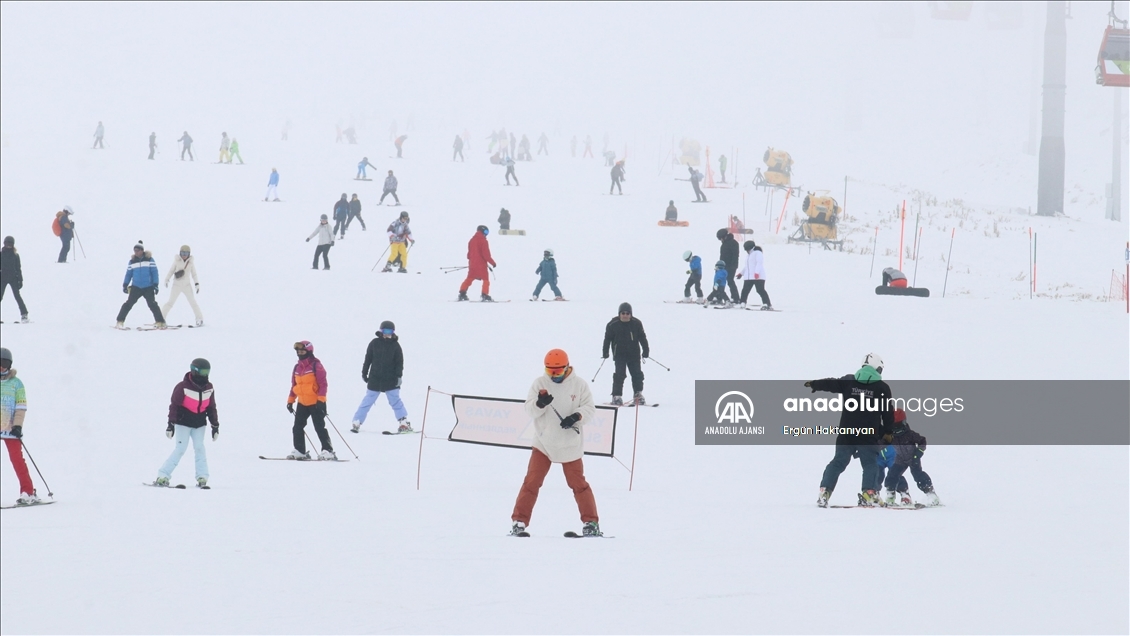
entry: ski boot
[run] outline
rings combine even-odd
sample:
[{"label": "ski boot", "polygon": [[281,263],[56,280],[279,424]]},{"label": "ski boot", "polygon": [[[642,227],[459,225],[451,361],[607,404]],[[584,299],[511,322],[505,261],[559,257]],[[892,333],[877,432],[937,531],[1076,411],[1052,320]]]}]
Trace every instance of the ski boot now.
[{"label": "ski boot", "polygon": [[351,432],[355,433],[359,433],[360,428],[362,424],[360,421],[354,420],[351,427]]},{"label": "ski boot", "polygon": [[155,480],[153,485],[161,487],[168,487],[170,483],[170,479],[168,477],[160,476]]},{"label": "ski boot", "polygon": [[33,492],[31,493],[21,493],[21,496],[17,500],[17,504],[22,506],[27,505],[32,505],[37,504],[41,502],[40,498]]},{"label": "ski boot", "polygon": [[633,403],[637,405],[647,405],[646,401],[642,392],[635,392],[633,398]]},{"label": "ski boot", "polygon": [[914,507],[914,503],[911,497],[908,492],[899,492],[897,500],[896,505],[900,507]]},{"label": "ski boot", "polygon": [[675,301],[679,304],[692,304],[696,302],[693,300],[688,296],[681,300],[677,301]]},{"label": "ski boot", "polygon": [[319,456],[319,460],[324,460],[328,461],[337,460],[336,454],[331,450],[322,450]]},{"label": "ski boot", "polygon": [[457,301],[469,301],[469,299],[465,291],[460,291],[458,297],[457,296]]},{"label": "ski boot", "polygon": [[26,324],[30,322],[30,321],[27,314],[22,314],[21,317],[20,321],[21,323]]},{"label": "ski boot", "polygon": [[392,265],[390,264],[386,264],[386,265],[381,271],[381,273],[388,273],[392,271]]},{"label": "ski boot", "polygon": [[532,296],[529,300],[532,302],[536,302],[540,299],[536,296]]},{"label": "ski boot", "polygon": [[304,452],[297,450],[294,450],[286,456],[286,459],[295,460],[307,460],[311,459],[311,458],[308,452]]},{"label": "ski boot", "polygon": [[929,490],[925,492],[926,505],[931,507],[943,505],[938,497],[932,487]]},{"label": "ski boot", "polygon": [[167,329],[167,325],[166,323],[162,321],[163,322],[158,322],[154,324],[154,328],[158,330],[163,330]]},{"label": "ski boot", "polygon": [[745,309],[747,308],[747,303],[745,303],[743,302],[738,305],[739,308],[744,310]]},{"label": "ski boot", "polygon": [[818,497],[817,503],[818,507],[827,508],[829,504],[829,500],[833,490],[821,487]]},{"label": "ski boot", "polygon": [[889,489],[884,492],[883,499],[884,505],[888,506],[892,506],[896,505],[896,492]]},{"label": "ski boot", "polygon": [[117,321],[115,327],[117,329],[122,330],[126,330],[126,328],[124,324],[124,321]]},{"label": "ski boot", "polygon": [[878,494],[875,490],[869,489],[858,494],[858,507],[876,507],[880,505],[880,498]]},{"label": "ski boot", "polygon": [[203,327],[204,325],[204,321],[202,320],[197,320],[195,324],[195,327]]},{"label": "ski boot", "polygon": [[604,535],[600,530],[599,525],[597,521],[589,521],[584,523],[582,530],[582,536],[587,537],[599,537]]},{"label": "ski boot", "polygon": [[198,477],[196,480],[198,488],[203,488],[207,486],[208,480],[206,477]]},{"label": "ski boot", "polygon": [[397,273],[408,273],[408,270],[402,266],[398,268]]},{"label": "ski boot", "polygon": [[621,406],[624,404],[621,396],[613,395],[611,401],[611,405],[616,406]]},{"label": "ski boot", "polygon": [[528,537],[530,536],[526,528],[527,528],[526,524],[520,521],[514,521],[510,532],[510,536],[521,537]]},{"label": "ski boot", "polygon": [[765,304],[767,305],[763,305],[760,309],[762,311],[773,311],[773,309],[771,305]]},{"label": "ski boot", "polygon": [[482,302],[494,302],[493,298],[488,294],[483,294],[482,293],[480,298]]},{"label": "ski boot", "polygon": [[414,432],[407,418],[402,418],[398,420],[399,424],[397,431],[398,434],[410,433]]},{"label": "ski boot", "polygon": [[554,299],[554,301],[566,301],[566,299],[564,297],[560,296],[555,296]]}]

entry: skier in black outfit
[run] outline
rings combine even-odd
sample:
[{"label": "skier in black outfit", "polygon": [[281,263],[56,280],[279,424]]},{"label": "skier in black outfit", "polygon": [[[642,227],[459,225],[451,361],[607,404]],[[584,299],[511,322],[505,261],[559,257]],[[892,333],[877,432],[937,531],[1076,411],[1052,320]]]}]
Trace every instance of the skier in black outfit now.
[{"label": "skier in black outfit", "polygon": [[62,244],[57,263],[66,263],[74,233],[74,223],[71,219],[73,212],[70,206],[64,206],[63,210],[56,213],[56,215],[60,229],[60,237]]},{"label": "skier in black outfit", "polygon": [[616,162],[611,171],[611,175],[612,183],[609,194],[613,194],[613,189],[618,189],[620,194],[623,194],[621,182],[625,180],[624,160],[620,161]]},{"label": "skier in black outfit", "polygon": [[646,403],[642,393],[644,377],[641,367],[642,359],[649,358],[649,347],[646,335],[641,321],[632,315],[632,306],[626,301],[619,306],[618,316],[607,323],[603,345],[603,358],[607,360],[611,347],[615,368],[613,376],[612,405],[623,405],[622,395],[624,382],[627,376],[626,371],[630,372],[634,394],[633,403],[640,404]]},{"label": "skier in black outfit", "polygon": [[726,267],[728,287],[732,302],[736,304],[741,302],[741,296],[736,285],[735,277],[739,263],[739,255],[740,249],[738,243],[731,233],[726,229],[719,229],[715,236],[721,241],[720,254],[719,259],[725,262]]},{"label": "skier in black outfit", "polygon": [[183,162],[185,153],[189,155],[190,161],[194,161],[194,157],[191,148],[193,140],[185,130],[181,137],[177,141],[182,143],[182,151],[179,159]]},{"label": "skier in black outfit", "polygon": [[334,204],[332,217],[335,222],[330,236],[340,234],[340,238],[344,238],[350,211],[350,204],[346,193],[343,193],[338,201]]},{"label": "skier in black outfit", "polygon": [[153,131],[149,137],[149,152],[148,159],[153,160],[157,148],[156,135]]},{"label": "skier in black outfit", "polygon": [[500,226],[500,230],[510,230],[510,225],[511,215],[509,211],[502,207],[499,215],[498,220]]},{"label": "skier in black outfit", "polygon": [[463,155],[463,151],[464,143],[462,138],[458,135],[456,135],[455,140],[453,144],[453,161],[455,161],[457,156],[461,162],[465,161]]},{"label": "skier in black outfit", "polygon": [[386,320],[382,322],[376,336],[368,345],[362,368],[362,377],[367,386],[367,390],[353,418],[351,431],[357,434],[365,421],[371,408],[381,394],[384,392],[398,422],[397,434],[402,434],[414,432],[407,418],[407,412],[399,395],[404,365],[403,351],[396,335],[394,323]]},{"label": "skier in black outfit", "polygon": [[[349,208],[348,217],[344,228],[347,229],[354,219],[358,220],[361,224],[363,232],[367,229],[364,221],[361,215],[362,206],[357,194],[355,192],[349,202]],[[344,237],[344,229],[342,234]]]},{"label": "skier in black outfit", "polygon": [[936,506],[941,504],[935,492],[931,478],[922,468],[921,459],[927,447],[926,437],[910,429],[905,413],[901,408],[893,411],[894,423],[892,433],[892,443],[895,449],[894,461],[887,474],[885,481],[886,492],[884,496],[885,505],[907,506],[912,505],[908,490],[908,484],[904,474],[908,468],[919,489],[925,494],[929,505]]},{"label": "skier in black outfit", "polygon": [[28,323],[28,311],[20,293],[23,284],[21,259],[14,245],[14,237],[8,236],[3,239],[3,246],[0,250],[0,300],[2,300],[5,291],[10,286],[20,312],[22,323]]},{"label": "skier in black outfit", "polygon": [[841,413],[839,428],[871,428],[875,433],[840,433],[837,437],[834,457],[828,464],[823,474],[817,506],[826,507],[840,475],[854,457],[858,457],[862,465],[863,473],[861,492],[858,497],[858,505],[868,507],[880,504],[877,490],[878,472],[877,458],[879,450],[879,444],[890,441],[894,422],[894,413],[887,400],[892,397],[891,389],[881,378],[884,366],[881,358],[873,353],[866,356],[860,369],[853,375],[809,381],[804,385],[814,392],[821,391],[841,394],[843,401],[854,400],[861,404],[853,411],[845,405]]}]

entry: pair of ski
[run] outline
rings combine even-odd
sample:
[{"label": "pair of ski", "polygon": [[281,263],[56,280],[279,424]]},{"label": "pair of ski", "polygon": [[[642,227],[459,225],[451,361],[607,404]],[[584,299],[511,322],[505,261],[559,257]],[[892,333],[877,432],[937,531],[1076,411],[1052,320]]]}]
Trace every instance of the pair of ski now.
[{"label": "pair of ski", "polygon": [[530,298],[531,302],[536,302],[539,300],[543,302],[567,302],[567,299],[562,298],[558,299],[559,298],[543,299],[538,299]]},{"label": "pair of ski", "polygon": [[[186,485],[180,484],[172,485],[174,484],[161,485],[154,482],[142,482],[142,485],[158,488],[177,489],[187,489]],[[202,490],[208,490],[212,488],[207,485],[197,485],[196,488]]]},{"label": "pair of ski", "polygon": [[645,403],[641,404],[634,402],[628,402],[621,404],[615,404],[610,402],[608,403],[601,403],[606,406],[617,408],[629,408],[638,406],[645,407],[658,407],[660,403]]},{"label": "pair of ski", "polygon": [[457,300],[459,299],[450,302],[467,302],[471,303],[492,304],[506,303],[511,302],[509,299],[505,300],[478,300],[478,301],[467,299],[469,300]]},{"label": "pair of ski", "polygon": [[48,505],[56,502],[53,500],[46,501],[41,501],[34,503],[29,503],[23,504],[17,503],[13,505],[9,506],[0,506],[0,509],[4,510],[18,508],[27,508],[39,506],[44,505]]},{"label": "pair of ski", "polygon": [[726,305],[707,305],[708,307],[712,307],[715,309],[742,309],[749,311],[781,312],[781,310],[771,308],[767,309],[762,306],[749,306],[742,308],[738,305],[733,303]]},{"label": "pair of ski", "polygon": [[932,507],[937,507],[919,503],[914,503],[914,506],[882,505],[871,506],[849,505],[830,505],[826,508],[846,509],[863,508],[878,508],[894,510],[919,510]]},{"label": "pair of ski", "polygon": [[[603,538],[610,539],[616,537],[602,534],[598,535],[587,535],[579,534],[573,531],[566,531],[563,535],[564,538]],[[528,538],[532,535],[527,531],[522,531],[518,533],[509,535],[510,536],[521,538]]]},{"label": "pair of ski", "polygon": [[180,329],[184,325],[170,325],[162,329],[160,329],[154,326],[124,327],[111,326],[114,329],[124,331],[134,330],[137,331],[162,331]]},{"label": "pair of ski", "polygon": [[351,460],[346,459],[323,459],[319,458],[301,459],[296,459],[289,457],[273,457],[259,456],[260,460],[279,461],[306,462],[334,462],[343,463]]}]

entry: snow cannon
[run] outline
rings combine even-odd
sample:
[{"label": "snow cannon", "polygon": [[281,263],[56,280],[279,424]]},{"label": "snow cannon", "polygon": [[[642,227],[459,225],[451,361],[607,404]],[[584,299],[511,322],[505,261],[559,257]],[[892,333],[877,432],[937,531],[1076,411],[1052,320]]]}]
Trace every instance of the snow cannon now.
[{"label": "snow cannon", "polygon": [[808,217],[788,239],[789,242],[806,243],[819,243],[829,250],[834,246],[842,250],[843,241],[838,239],[837,222],[842,210],[834,198],[827,196],[818,196],[810,191],[805,197],[802,203],[802,210]]}]

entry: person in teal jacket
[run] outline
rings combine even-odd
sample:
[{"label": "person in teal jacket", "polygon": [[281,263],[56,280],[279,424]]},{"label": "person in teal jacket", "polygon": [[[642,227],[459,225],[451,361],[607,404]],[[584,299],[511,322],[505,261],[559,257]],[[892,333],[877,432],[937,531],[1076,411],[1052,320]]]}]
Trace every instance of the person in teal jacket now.
[{"label": "person in teal jacket", "polygon": [[123,282],[123,292],[130,296],[122,306],[117,317],[116,329],[125,329],[124,322],[130,311],[139,299],[144,298],[154,318],[156,329],[164,329],[166,325],[159,306],[155,300],[155,295],[159,289],[160,279],[158,268],[150,252],[145,250],[143,242],[139,241],[133,248],[133,255],[129,262]]},{"label": "person in teal jacket", "polygon": [[543,254],[543,260],[534,272],[540,275],[540,279],[533,293],[531,301],[537,301],[544,286],[548,284],[555,295],[554,301],[564,301],[562,294],[557,285],[557,269],[554,257],[554,253],[552,249],[546,249]]}]

